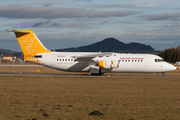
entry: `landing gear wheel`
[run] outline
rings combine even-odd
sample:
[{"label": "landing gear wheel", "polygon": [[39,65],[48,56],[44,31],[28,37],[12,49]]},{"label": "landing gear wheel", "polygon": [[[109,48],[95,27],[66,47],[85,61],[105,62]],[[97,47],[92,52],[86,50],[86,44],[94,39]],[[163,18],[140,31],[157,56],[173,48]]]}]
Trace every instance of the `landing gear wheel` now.
[{"label": "landing gear wheel", "polygon": [[165,77],[167,75],[164,73],[163,72],[162,77]]}]

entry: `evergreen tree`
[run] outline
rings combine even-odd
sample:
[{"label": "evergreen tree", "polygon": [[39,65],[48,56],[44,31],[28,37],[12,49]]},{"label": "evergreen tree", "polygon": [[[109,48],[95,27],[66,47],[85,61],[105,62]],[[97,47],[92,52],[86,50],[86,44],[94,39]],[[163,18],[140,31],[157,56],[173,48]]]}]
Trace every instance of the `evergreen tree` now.
[{"label": "evergreen tree", "polygon": [[165,50],[160,52],[158,55],[164,59],[166,61],[172,63],[176,63],[174,62],[180,61],[180,46],[176,47],[178,48],[173,48],[165,49]]}]

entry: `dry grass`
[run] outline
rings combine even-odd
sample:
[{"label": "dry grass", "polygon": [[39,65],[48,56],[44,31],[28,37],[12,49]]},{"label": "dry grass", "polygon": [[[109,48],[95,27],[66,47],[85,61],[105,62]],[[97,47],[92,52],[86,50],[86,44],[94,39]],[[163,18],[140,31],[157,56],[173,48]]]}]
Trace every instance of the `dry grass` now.
[{"label": "dry grass", "polygon": [[[62,119],[60,120],[74,120],[78,119],[82,120],[86,119],[92,120],[97,119],[108,120],[112,119],[117,120],[143,119],[148,120],[153,119],[151,120],[168,119],[180,119],[180,88],[179,90],[180,83],[179,78],[129,78],[91,77],[84,78],[80,77],[37,77],[33,76],[29,77],[21,76],[0,76],[0,120],[26,120],[36,118],[39,120],[49,119],[54,120]],[[89,116],[88,114],[94,111],[99,111],[105,115],[101,116]],[[49,115],[48,118],[42,115]]]},{"label": "dry grass", "polygon": [[[147,120],[172,119],[180,119],[180,78],[149,78],[144,77],[138,78],[131,78],[99,77],[56,77],[50,76],[46,77],[30,76],[0,76],[0,120],[32,120],[33,118],[37,118],[37,120],[51,119],[52,120],[85,120],[83,119],[92,120],[97,119],[108,120],[112,119],[117,120],[143,119]],[[13,67],[9,66],[3,67],[1,66],[0,72],[3,73],[15,71],[17,73],[21,72],[26,73],[34,73],[38,70],[40,70],[40,73],[57,74],[84,74],[82,73],[74,73],[64,72],[45,67]],[[88,114],[94,111],[99,111],[105,115],[101,116],[89,116]],[[180,76],[180,70],[175,70],[177,71],[168,72],[167,75],[170,76]],[[118,75],[155,75],[153,74],[146,74],[138,73],[140,74],[130,73],[121,73]],[[111,75],[117,75],[117,73],[111,73]],[[157,75],[162,75],[160,74],[154,74]]]}]

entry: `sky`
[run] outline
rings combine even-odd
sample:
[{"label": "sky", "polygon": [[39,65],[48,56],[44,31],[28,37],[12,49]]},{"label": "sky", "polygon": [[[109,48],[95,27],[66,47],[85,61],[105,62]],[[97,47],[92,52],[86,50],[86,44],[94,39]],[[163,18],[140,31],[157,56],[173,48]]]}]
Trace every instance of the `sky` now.
[{"label": "sky", "polygon": [[28,29],[32,30],[46,47],[51,50],[54,49],[60,49],[64,48],[77,47],[90,44],[101,41],[106,38],[112,37],[117,39],[125,43],[137,42],[151,46],[157,50],[163,50],[169,48],[180,46],[180,0],[111,0],[41,0],[0,0],[0,49],[7,49],[17,51],[21,51],[21,50],[14,34],[4,31],[7,29],[20,30],[24,29]]}]

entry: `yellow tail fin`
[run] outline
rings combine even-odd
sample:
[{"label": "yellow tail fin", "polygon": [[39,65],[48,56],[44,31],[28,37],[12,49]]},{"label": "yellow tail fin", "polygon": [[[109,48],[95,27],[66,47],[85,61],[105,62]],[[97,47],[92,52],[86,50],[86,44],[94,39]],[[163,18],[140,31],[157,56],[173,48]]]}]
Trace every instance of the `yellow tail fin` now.
[{"label": "yellow tail fin", "polygon": [[14,32],[16,36],[20,46],[24,55],[24,59],[28,61],[37,54],[45,53],[49,53],[53,52],[49,50],[44,47],[44,46],[37,37],[34,33],[33,31],[29,30],[6,30],[9,32]]}]

